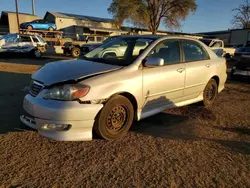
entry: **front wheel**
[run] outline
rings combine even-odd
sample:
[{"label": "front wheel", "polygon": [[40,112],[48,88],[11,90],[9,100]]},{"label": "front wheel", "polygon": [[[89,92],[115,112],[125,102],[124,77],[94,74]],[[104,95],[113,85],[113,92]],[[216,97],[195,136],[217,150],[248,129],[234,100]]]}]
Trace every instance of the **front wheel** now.
[{"label": "front wheel", "polygon": [[74,47],[71,52],[72,57],[76,58],[80,56],[81,52],[80,48],[76,47]]},{"label": "front wheel", "polygon": [[118,95],[114,97],[108,100],[108,101],[98,115],[95,121],[94,129],[97,133],[98,135],[107,140],[113,140],[118,138],[122,136],[127,133],[127,132],[131,126],[134,118],[134,111],[133,106],[129,100],[126,97]]},{"label": "front wheel", "polygon": [[213,79],[211,79],[206,86],[203,93],[203,103],[205,107],[207,107],[213,104],[217,95],[218,91],[218,87],[217,82]]}]

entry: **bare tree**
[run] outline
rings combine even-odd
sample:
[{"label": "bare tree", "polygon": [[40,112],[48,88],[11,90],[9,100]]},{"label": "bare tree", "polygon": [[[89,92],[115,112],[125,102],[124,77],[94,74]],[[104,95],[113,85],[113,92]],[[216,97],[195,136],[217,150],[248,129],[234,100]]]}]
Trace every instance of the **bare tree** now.
[{"label": "bare tree", "polygon": [[233,16],[232,25],[233,23],[233,28],[241,29],[246,28],[250,28],[250,5],[248,0],[246,0],[244,4],[239,5],[239,7],[232,10],[237,13]]},{"label": "bare tree", "polygon": [[184,21],[186,17],[190,12],[194,12],[197,7],[195,0],[113,0],[108,10],[114,17],[120,26],[124,20],[128,20],[132,21],[136,25],[147,27],[154,34],[156,33],[162,21],[166,24],[164,25],[173,28],[180,28],[180,21]]}]

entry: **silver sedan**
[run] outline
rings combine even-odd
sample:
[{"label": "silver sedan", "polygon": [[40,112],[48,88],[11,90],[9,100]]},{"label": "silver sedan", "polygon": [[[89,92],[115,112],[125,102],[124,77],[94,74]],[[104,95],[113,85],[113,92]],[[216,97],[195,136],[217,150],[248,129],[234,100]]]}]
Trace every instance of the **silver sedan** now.
[{"label": "silver sedan", "polygon": [[92,139],[93,130],[105,139],[112,140],[122,136],[129,130],[134,120],[138,121],[163,111],[166,109],[201,102],[206,106],[212,105],[218,93],[222,91],[227,77],[225,60],[217,56],[214,52],[201,42],[197,40],[189,38],[173,36],[126,36],[118,38],[102,45],[84,56],[78,60],[73,60],[49,63],[44,66],[32,75],[32,80],[29,88],[29,92],[24,99],[23,106],[27,114],[20,116],[21,121],[28,126],[38,130],[39,134],[52,139],[65,141],[88,140]]}]

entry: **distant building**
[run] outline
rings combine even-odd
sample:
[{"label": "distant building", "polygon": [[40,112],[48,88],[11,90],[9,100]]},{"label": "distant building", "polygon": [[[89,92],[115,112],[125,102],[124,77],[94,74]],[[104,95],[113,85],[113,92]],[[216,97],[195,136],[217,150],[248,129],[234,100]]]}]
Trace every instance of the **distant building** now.
[{"label": "distant building", "polygon": [[[126,34],[134,35],[137,34],[139,35],[152,34],[148,29],[136,27],[128,27],[124,26],[120,27],[117,26],[114,19],[106,18],[102,18],[90,16],[73,14],[57,12],[53,12],[47,11],[43,19],[56,24],[58,30],[63,31],[63,37],[68,38],[80,40],[84,41],[87,35],[91,35],[89,37],[89,41],[93,41],[100,42],[108,36]],[[16,13],[8,11],[3,11],[1,16],[0,23],[0,35],[10,32],[10,33],[14,33],[18,32]],[[162,35],[179,35],[191,37],[196,38],[202,38],[203,36],[199,34],[193,34],[178,32],[166,31],[162,31],[158,30],[157,34]],[[38,19],[42,19],[38,16],[25,13],[19,13],[19,20],[20,24],[24,22],[29,22]]]},{"label": "distant building", "polygon": [[53,12],[47,12],[44,18],[44,19],[55,23],[57,27],[58,30],[63,30],[66,36],[66,34],[70,36],[70,34],[75,35],[75,34],[82,35],[90,34],[111,35],[119,35],[128,32],[126,32],[122,30],[117,27],[114,20],[113,19],[105,18],[101,18],[89,16],[72,14],[67,13]]},{"label": "distant building", "polygon": [[[16,14],[15,12],[7,11],[2,11],[1,17],[0,20],[0,32],[1,34],[10,33],[16,33],[18,32],[18,28]],[[38,19],[40,19],[40,17],[35,15],[24,13],[19,13],[19,22],[20,24],[25,22],[29,22]]]},{"label": "distant building", "polygon": [[234,29],[236,30],[231,30],[231,34],[229,42],[231,43],[229,44],[235,44],[239,45],[244,44],[242,45],[249,44],[250,42],[250,29]]},{"label": "distant building", "polygon": [[249,44],[250,42],[250,29],[232,29],[234,30],[229,30],[217,31],[209,32],[197,33],[200,34],[210,36],[212,36],[220,39],[224,41],[225,45],[242,45]]},{"label": "distant building", "polygon": [[[147,29],[143,28],[134,27],[130,27],[122,26],[121,29],[128,32],[128,34],[135,35],[133,34],[144,35],[149,35],[153,33]],[[166,31],[158,30],[157,33],[159,35],[175,35],[189,37],[198,39],[203,38],[203,35],[197,34],[184,33],[182,32]]]}]

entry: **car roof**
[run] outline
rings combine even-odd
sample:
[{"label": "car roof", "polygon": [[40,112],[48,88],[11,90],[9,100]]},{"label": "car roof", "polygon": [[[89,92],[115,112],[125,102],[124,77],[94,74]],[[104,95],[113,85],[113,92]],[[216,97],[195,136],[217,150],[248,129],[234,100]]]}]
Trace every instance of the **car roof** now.
[{"label": "car roof", "polygon": [[36,34],[19,34],[19,36],[28,37],[35,36],[39,36]]},{"label": "car roof", "polygon": [[124,38],[142,38],[157,39],[162,37],[165,35],[161,36],[163,35],[122,35],[119,37]]},{"label": "car roof", "polygon": [[145,38],[155,40],[162,38],[163,39],[184,39],[189,40],[200,41],[196,39],[197,38],[183,36],[181,35],[122,35],[121,38]]}]

